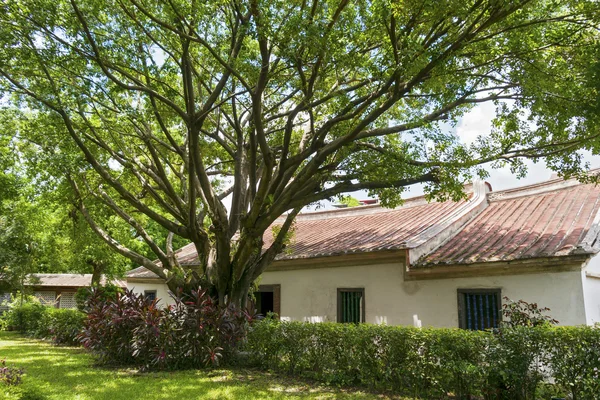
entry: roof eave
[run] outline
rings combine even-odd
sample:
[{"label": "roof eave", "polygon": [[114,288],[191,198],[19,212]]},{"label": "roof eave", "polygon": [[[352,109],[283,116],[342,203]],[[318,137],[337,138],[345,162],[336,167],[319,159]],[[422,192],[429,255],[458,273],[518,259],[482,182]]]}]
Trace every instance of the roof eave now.
[{"label": "roof eave", "polygon": [[583,269],[593,254],[588,253],[564,256],[542,257],[504,261],[490,261],[468,264],[439,264],[419,266],[407,269],[405,273],[405,280],[453,279],[459,278],[526,274],[556,272],[562,272],[579,270]]},{"label": "roof eave", "polygon": [[160,277],[156,276],[157,277],[127,277],[126,281],[128,282],[126,283],[161,283],[165,281]]},{"label": "roof eave", "polygon": [[384,264],[393,263],[406,263],[406,249],[395,249],[393,250],[367,251],[368,252],[347,253],[334,255],[289,259],[276,260],[267,268],[267,272],[304,269],[330,268],[335,267],[344,267],[360,265]]}]

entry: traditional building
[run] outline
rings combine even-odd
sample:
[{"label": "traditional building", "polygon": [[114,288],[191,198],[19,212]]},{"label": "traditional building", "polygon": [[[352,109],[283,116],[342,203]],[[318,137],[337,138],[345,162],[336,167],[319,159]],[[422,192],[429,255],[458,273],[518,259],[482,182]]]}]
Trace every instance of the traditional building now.
[{"label": "traditional building", "polygon": [[[407,199],[401,207],[388,209],[373,205],[302,214],[297,217],[294,240],[260,278],[260,290],[256,295],[256,306],[260,312],[274,311],[286,320],[360,322],[412,325],[417,318],[425,326],[481,329],[496,326],[501,318],[500,309],[505,297],[532,302],[551,309],[550,315],[564,325],[592,324],[600,321],[600,262],[598,237],[600,233],[600,187],[555,179],[543,183],[493,193],[489,184],[480,182],[467,188],[468,198],[460,202],[428,202],[422,197]],[[153,273],[141,267],[127,273],[127,285],[135,291],[158,297],[165,303],[169,302],[166,285]],[[177,252],[183,265],[198,264],[193,244]]]}]

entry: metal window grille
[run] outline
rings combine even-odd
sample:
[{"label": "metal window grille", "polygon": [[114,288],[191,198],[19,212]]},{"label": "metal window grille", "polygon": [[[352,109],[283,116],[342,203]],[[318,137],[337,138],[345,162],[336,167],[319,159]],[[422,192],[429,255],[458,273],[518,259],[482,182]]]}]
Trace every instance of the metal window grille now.
[{"label": "metal window grille", "polygon": [[147,299],[152,301],[156,299],[156,291],[145,291],[144,294],[146,298]]},{"label": "metal window grille", "polygon": [[500,290],[482,291],[472,291],[464,290],[459,292],[459,315],[461,328],[472,330],[483,330],[493,328],[497,328],[501,320],[500,301]]},{"label": "metal window grille", "polygon": [[365,317],[364,302],[364,289],[338,289],[338,322],[347,323],[359,323],[364,322]]},{"label": "metal window grille", "polygon": [[73,292],[62,292],[60,296],[59,307],[62,308],[71,308],[69,309],[77,308],[77,304],[75,300],[75,293]]}]

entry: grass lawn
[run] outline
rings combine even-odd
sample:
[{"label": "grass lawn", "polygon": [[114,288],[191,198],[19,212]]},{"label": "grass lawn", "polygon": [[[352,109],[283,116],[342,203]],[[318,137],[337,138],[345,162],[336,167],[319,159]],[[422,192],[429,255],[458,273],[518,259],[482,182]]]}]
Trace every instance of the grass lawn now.
[{"label": "grass lawn", "polygon": [[25,368],[25,374],[21,385],[16,389],[7,389],[6,385],[0,384],[0,399],[18,400],[23,392],[45,394],[44,399],[108,399],[112,400],[159,399],[337,399],[381,399],[387,396],[352,390],[339,390],[300,380],[277,376],[262,372],[241,369],[148,373],[141,374],[131,370],[107,369],[93,366],[93,359],[80,348],[56,347],[44,342],[21,337],[13,332],[0,332],[0,359],[6,359],[7,365]]}]

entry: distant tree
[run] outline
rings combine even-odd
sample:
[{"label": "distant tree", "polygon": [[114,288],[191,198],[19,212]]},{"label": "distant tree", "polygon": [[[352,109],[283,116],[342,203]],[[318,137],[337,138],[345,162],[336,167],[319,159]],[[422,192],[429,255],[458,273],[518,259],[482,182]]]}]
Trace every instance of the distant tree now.
[{"label": "distant tree", "polygon": [[0,216],[0,287],[4,289],[17,289],[23,293],[27,290],[25,288],[29,275],[35,271],[35,261],[38,254],[37,244],[28,225],[29,219],[23,207],[9,207],[8,212]]},{"label": "distant tree", "polygon": [[[38,143],[49,181],[68,181],[74,191],[71,201],[92,228],[113,250],[165,278],[172,289],[207,281],[222,302],[245,303],[250,285],[283,249],[295,217],[304,205],[351,191],[365,190],[378,195],[384,205],[397,205],[406,186],[423,181],[429,197],[460,199],[464,182],[474,175],[485,177],[489,168],[509,164],[517,175],[524,174],[523,158],[545,159],[549,167],[567,176],[583,174],[579,148],[599,152],[599,3],[594,0],[424,0],[310,0],[153,1],[147,0],[14,0],[0,5],[0,82],[7,113],[12,113],[20,139]],[[446,130],[475,105],[493,101],[498,109],[492,133],[467,146]],[[129,225],[152,251],[160,263],[121,242],[109,227],[114,222],[97,208],[103,207]],[[177,237],[194,243],[200,258],[197,268],[183,268],[175,258],[173,240]],[[279,226],[276,237],[269,239],[273,224]],[[229,210],[222,202],[228,195],[232,199]]]},{"label": "distant tree", "polygon": [[360,206],[361,204],[359,200],[351,196],[341,196],[338,201],[338,204],[344,205],[348,207],[353,207]]},{"label": "distant tree", "polygon": [[[52,186],[48,180],[40,177],[37,163],[30,164],[36,156],[31,152],[31,147],[25,146],[9,134],[11,123],[3,123],[0,138],[0,221],[0,289],[17,289],[23,291],[26,282],[32,283],[30,274],[38,272],[56,273],[65,272],[92,273],[94,283],[99,283],[101,275],[106,274],[110,276],[121,275],[132,266],[131,261],[115,252],[94,233],[68,199],[71,189],[68,185],[63,188]],[[137,240],[127,224],[117,218],[117,224],[111,227],[114,234],[120,234],[119,240],[133,246]]]}]

